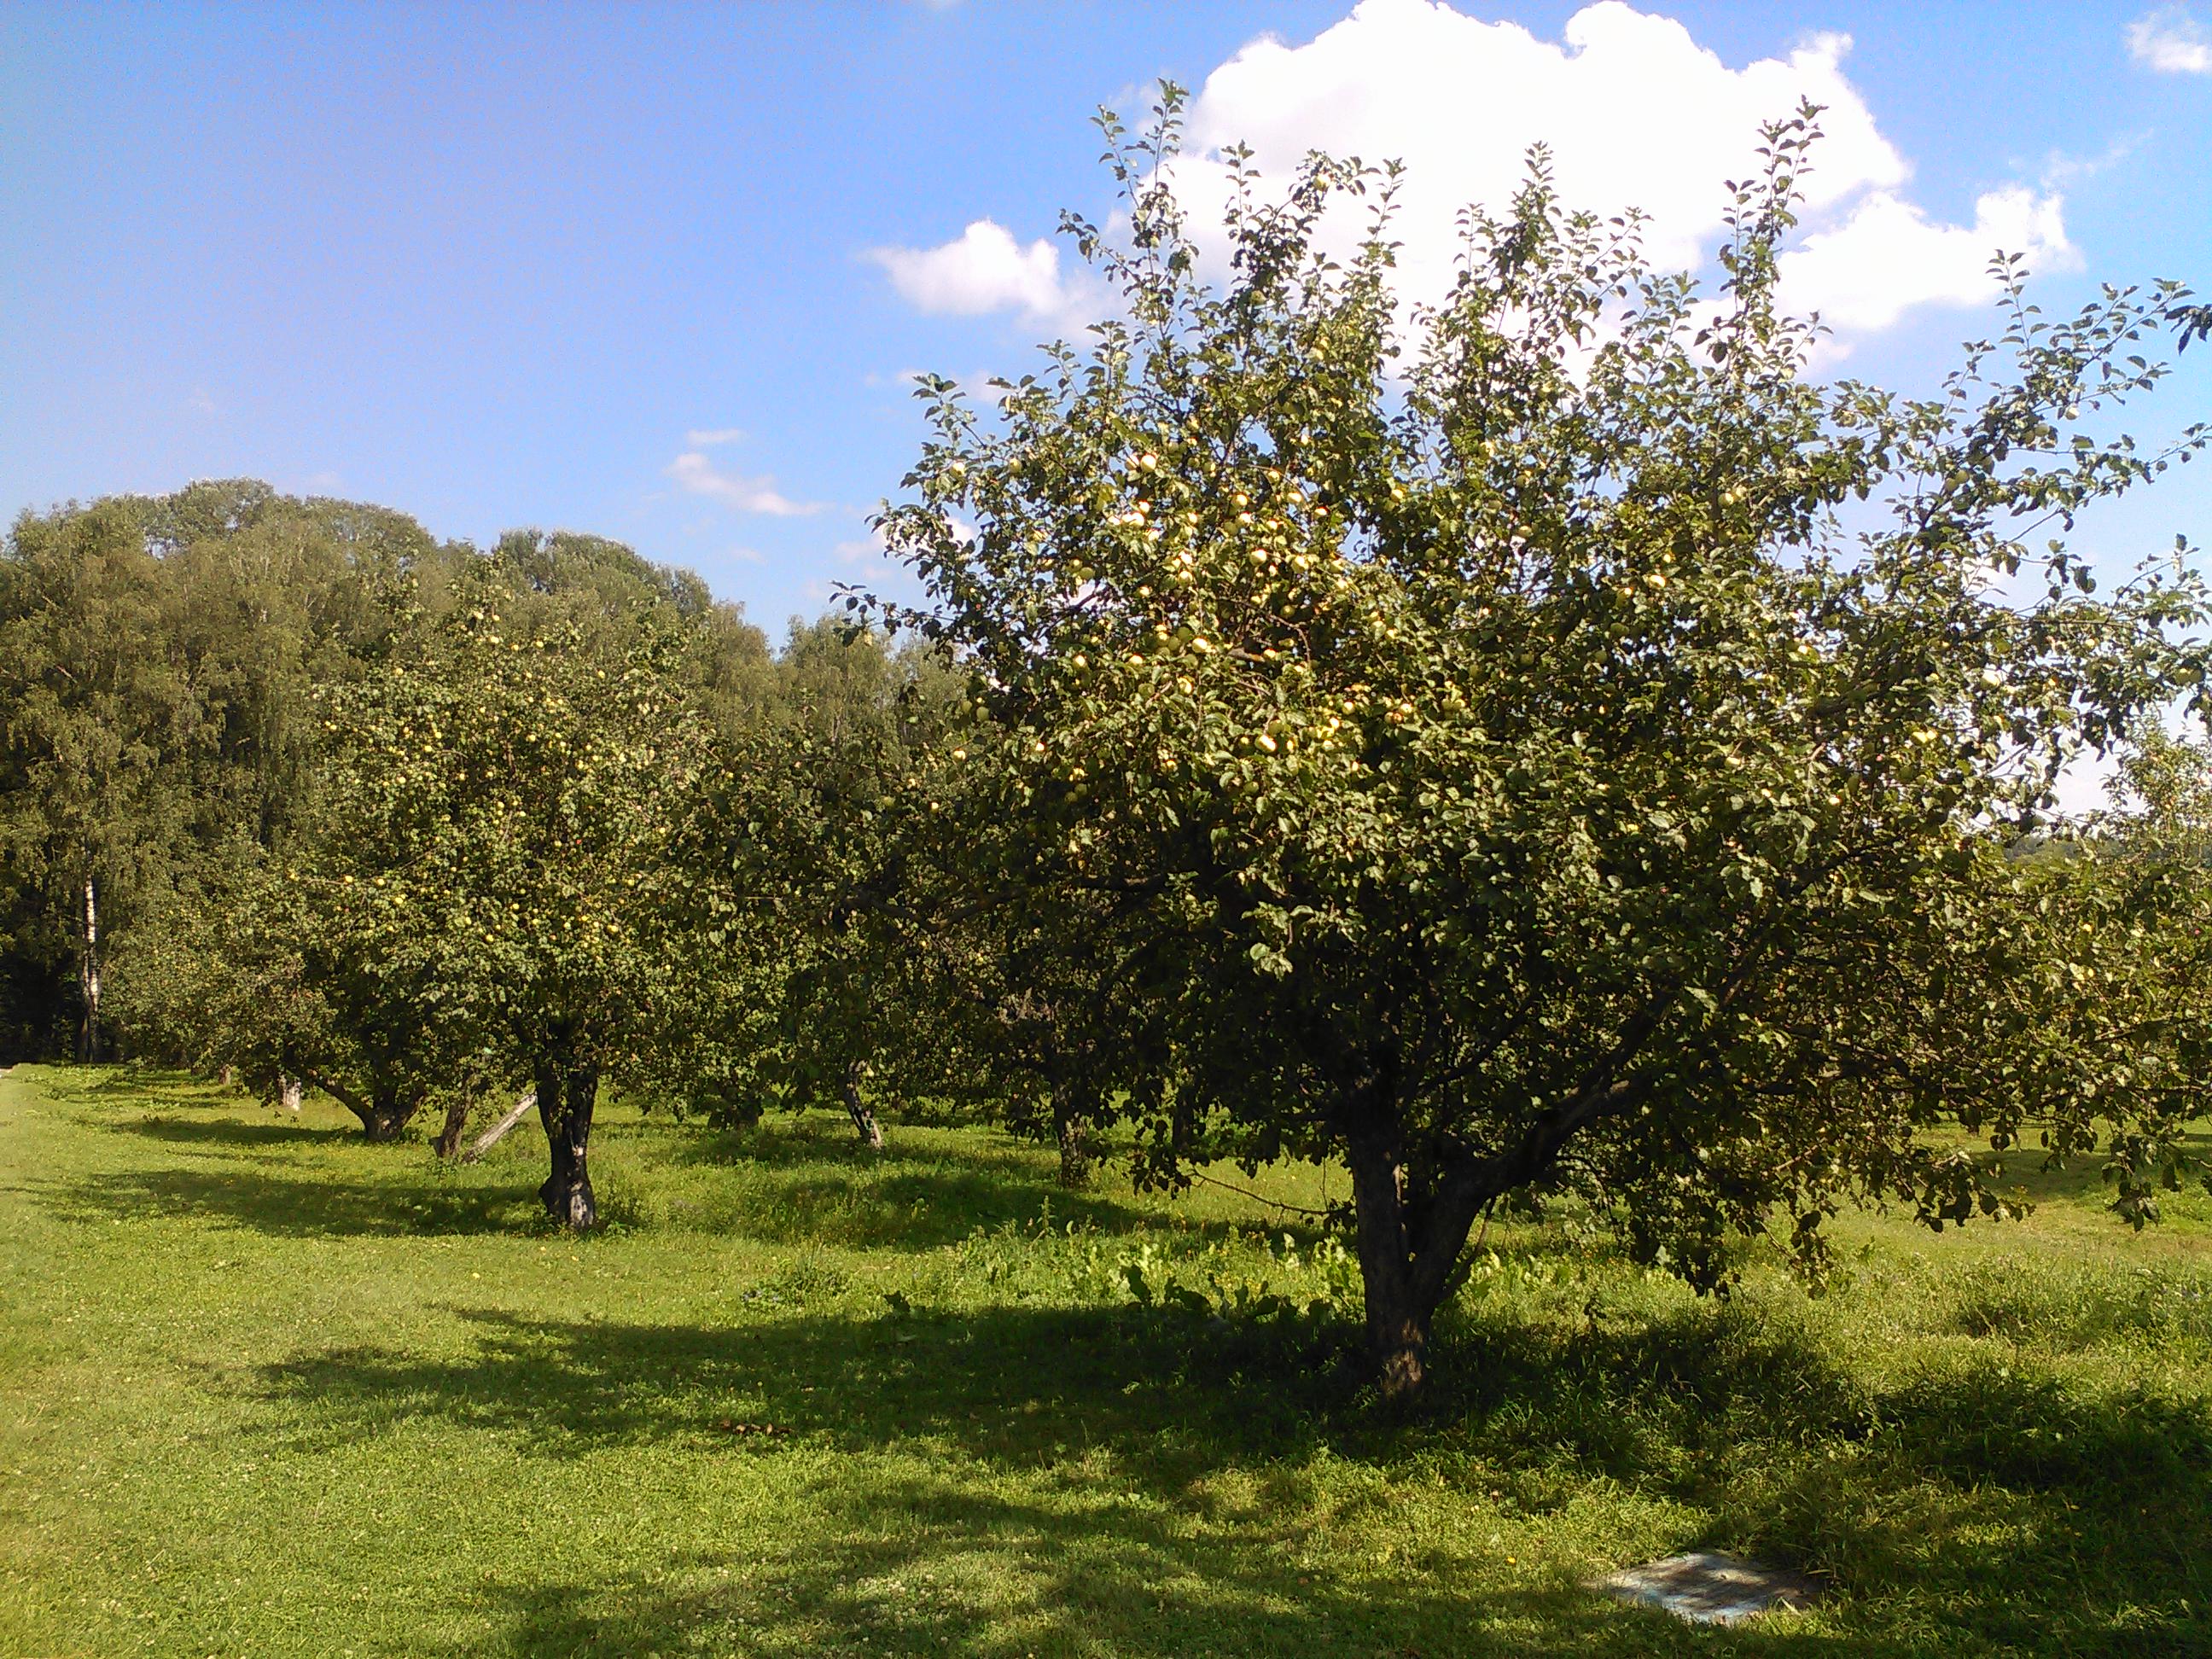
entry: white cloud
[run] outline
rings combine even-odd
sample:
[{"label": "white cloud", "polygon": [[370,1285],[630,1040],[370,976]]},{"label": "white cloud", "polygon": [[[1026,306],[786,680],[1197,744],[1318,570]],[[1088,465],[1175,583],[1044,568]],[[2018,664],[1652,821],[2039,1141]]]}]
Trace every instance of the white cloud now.
[{"label": "white cloud", "polygon": [[2073,155],[2059,150],[2051,150],[2039,173],[2039,182],[2047,189],[2058,188],[2097,177],[2119,164],[2139,149],[2150,136],[2147,131],[2123,134],[2111,142],[2100,154],[2088,156]]},{"label": "white cloud", "polygon": [[1058,247],[1044,238],[1022,247],[1008,230],[990,219],[970,222],[961,237],[930,249],[886,247],[871,251],[869,257],[885,269],[899,294],[926,313],[970,315],[1017,308],[1033,318],[1054,318],[1066,312],[1074,295],[1060,277]]},{"label": "white cloud", "polygon": [[2130,55],[2135,60],[2158,73],[2212,74],[2212,32],[2185,6],[2167,6],[2152,11],[2129,25],[2124,35]]},{"label": "white cloud", "polygon": [[842,564],[849,565],[886,558],[889,552],[888,545],[881,531],[871,526],[864,538],[838,542],[832,549],[833,556]]},{"label": "white cloud", "polygon": [[1991,253],[2000,248],[2023,254],[2034,269],[2072,268],[2081,263],[2063,228],[2063,198],[2016,186],[1980,196],[1972,227],[1934,222],[1916,205],[1889,191],[1875,191],[1862,199],[1834,228],[1814,233],[1783,259],[1783,294],[1794,310],[1817,311],[1840,333],[1876,331],[1894,323],[1909,308],[1922,304],[1976,305],[1990,301],[2000,290],[1989,269]]},{"label": "white cloud", "polygon": [[822,504],[794,501],[776,490],[773,477],[747,477],[718,471],[705,453],[696,449],[679,454],[667,470],[668,476],[687,492],[713,499],[741,512],[788,517],[809,515],[822,511]]},{"label": "white cloud", "polygon": [[686,442],[696,449],[718,447],[741,441],[745,434],[742,428],[726,428],[708,429],[693,429],[686,434]]},{"label": "white cloud", "polygon": [[[1789,56],[1731,70],[1675,21],[1607,0],[1575,13],[1555,43],[1510,22],[1485,23],[1429,0],[1365,0],[1348,17],[1301,47],[1267,39],[1253,43],[1209,76],[1190,110],[1189,137],[1202,152],[1243,139],[1268,174],[1284,176],[1311,149],[1407,163],[1397,228],[1407,286],[1422,295],[1443,290],[1459,249],[1455,216],[1469,202],[1502,207],[1522,180],[1529,145],[1547,143],[1564,201],[1609,214],[1636,206],[1650,216],[1645,245],[1662,266],[1695,265],[1721,226],[1728,199],[1723,181],[1752,173],[1760,123],[1790,112],[1805,96],[1824,105],[1825,140],[1808,185],[1809,208],[1822,210],[1864,188],[1899,185],[1909,171],[1838,66],[1850,43],[1837,33],[1815,36]],[[1226,193],[1226,167],[1204,159],[1184,163],[1177,182],[1187,196],[1218,204]]]},{"label": "white cloud", "polygon": [[[896,568],[903,568],[903,562],[895,558],[883,529],[871,525],[864,538],[838,542],[831,550],[840,562],[851,565],[879,560]],[[956,514],[947,513],[945,518],[956,538],[973,545],[980,533],[976,526]]]},{"label": "white cloud", "polygon": [[1899,193],[1911,172],[1841,67],[1851,43],[1841,33],[1815,34],[1789,54],[1731,69],[1675,21],[1606,0],[1575,13],[1555,43],[1510,22],[1484,23],[1431,0],[1364,0],[1350,16],[1302,47],[1259,40],[1211,75],[1191,108],[1189,134],[1200,155],[1178,171],[1178,191],[1217,210],[1227,190],[1226,166],[1201,154],[1243,137],[1266,173],[1281,178],[1310,149],[1407,163],[1396,229],[1405,289],[1424,297],[1443,291],[1460,247],[1455,214],[1468,202],[1500,208],[1521,182],[1529,145],[1547,144],[1563,201],[1606,213],[1642,208],[1646,249],[1662,267],[1695,268],[1718,240],[1729,202],[1723,182],[1755,173],[1759,127],[1809,99],[1825,107],[1802,208],[1811,233],[1785,267],[1793,304],[1821,309],[1838,331],[1882,328],[1915,305],[1978,303],[1992,292],[1984,268],[2000,245],[2045,264],[2070,261],[2059,197],[2008,188],[1982,197],[1972,227],[1936,222]]},{"label": "white cloud", "polygon": [[[1500,210],[1523,179],[1528,147],[1547,143],[1563,201],[1606,214],[1642,209],[1646,251],[1662,268],[1698,268],[1716,247],[1730,200],[1723,181],[1756,174],[1759,127],[1808,99],[1822,106],[1822,139],[1803,184],[1805,236],[1788,265],[1793,301],[1822,306],[1838,331],[1881,328],[1917,305],[1976,303],[1990,294],[1984,267],[2000,244],[2045,265],[2070,261],[2060,196],[2011,187],[1985,193],[1968,226],[1936,220],[1904,194],[1911,171],[1844,70],[1849,37],[1816,33],[1787,53],[1732,68],[1675,21],[1606,0],[1573,14],[1558,40],[1466,15],[1438,0],[1364,0],[1348,16],[1301,46],[1268,36],[1251,43],[1208,76],[1188,110],[1187,147],[1172,175],[1200,240],[1216,224],[1231,185],[1222,148],[1247,143],[1268,187],[1279,187],[1311,150],[1407,163],[1395,222],[1401,292],[1435,299],[1448,288],[1461,247],[1457,216],[1471,202]],[[924,309],[973,312],[1017,306],[1037,313],[1074,303],[1047,242],[1020,247],[1011,233],[986,219],[939,249],[879,253],[901,292]],[[1364,210],[1355,204],[1326,229],[1332,252],[1347,253],[1364,228]]]}]

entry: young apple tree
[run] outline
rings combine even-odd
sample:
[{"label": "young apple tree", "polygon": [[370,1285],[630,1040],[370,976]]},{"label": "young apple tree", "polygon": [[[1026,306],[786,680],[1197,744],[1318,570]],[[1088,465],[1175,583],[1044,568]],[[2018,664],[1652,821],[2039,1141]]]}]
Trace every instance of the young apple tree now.
[{"label": "young apple tree", "polygon": [[[1200,1158],[1340,1158],[1349,1167],[1369,1343],[1386,1394],[1420,1389],[1431,1326],[1476,1218],[1496,1203],[1563,1191],[1583,1197],[1643,1255],[1708,1286],[1726,1281],[1729,1238],[1767,1231],[1817,1268],[1823,1219],[1852,1196],[1893,1195],[1934,1225],[2002,1208],[1975,1164],[1922,1133],[1963,1115],[1997,1138],[2053,1117],[2084,1133],[2100,1054],[2036,1064],[2036,1030],[1984,1017],[1993,982],[2031,1002],[2042,977],[2017,837],[2049,808],[2057,769],[2201,684],[2202,589],[2179,560],[2105,597],[2051,532],[2203,445],[2201,428],[2155,454],[2109,436],[2111,406],[2157,380],[2156,337],[2191,314],[2178,286],[2112,291],[2073,318],[2043,319],[2002,265],[2004,327],[1927,399],[1807,375],[1818,329],[1778,307],[1778,264],[1815,137],[1811,108],[1768,131],[1764,175],[1736,187],[1715,290],[1648,265],[1636,226],[1563,208],[1539,156],[1502,217],[1471,210],[1457,282],[1431,308],[1401,313],[1392,283],[1391,173],[1316,157],[1278,202],[1239,153],[1223,232],[1202,258],[1173,192],[1177,93],[1144,139],[1106,124],[1127,211],[1125,240],[1069,222],[1123,301],[1085,355],[1061,345],[982,416],[945,380],[927,386],[935,433],[882,528],[928,590],[912,616],[968,672],[978,729],[942,770],[941,811],[980,848],[969,902],[1059,935],[1068,961],[1094,964],[1082,1089],[1133,1119],[1143,1176],[1172,1184]],[[1350,211],[1368,228],[1340,261],[1322,248]]]},{"label": "young apple tree", "polygon": [[423,965],[426,988],[408,1008],[417,1018],[484,1034],[500,1056],[534,1084],[551,1166],[539,1196],[555,1222],[582,1230],[598,1220],[587,1152],[599,1081],[610,1068],[637,1061],[678,1014],[678,994],[693,977],[680,972],[683,867],[672,856],[711,757],[703,718],[677,668],[681,642],[641,616],[627,637],[591,641],[569,629],[509,632],[497,589],[487,580],[468,588],[421,652],[335,694],[330,715],[344,745],[332,780],[331,835],[315,883],[324,904]]}]

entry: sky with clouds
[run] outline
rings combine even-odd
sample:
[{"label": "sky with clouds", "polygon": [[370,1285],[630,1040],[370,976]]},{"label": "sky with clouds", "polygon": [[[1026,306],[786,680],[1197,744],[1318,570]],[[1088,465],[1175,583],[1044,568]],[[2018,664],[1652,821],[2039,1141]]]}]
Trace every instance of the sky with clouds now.
[{"label": "sky with clouds", "polygon": [[[1163,75],[1194,89],[1177,187],[1201,216],[1224,190],[1220,147],[1242,140],[1272,175],[1315,148],[1404,161],[1402,284],[1418,298],[1449,270],[1456,210],[1509,191],[1529,143],[1547,143],[1570,200],[1650,214],[1649,246],[1667,262],[1695,269],[1711,254],[1729,179],[1747,172],[1758,123],[1809,97],[1827,107],[1804,224],[1784,269],[1790,296],[1832,324],[1821,368],[1921,390],[1989,323],[1987,259],[1997,246],[2027,256],[2047,310],[2081,303],[2100,283],[2172,275],[2212,291],[2212,3],[2175,4],[1591,3],[988,4],[406,9],[48,6],[0,5],[0,512],[226,475],[385,502],[479,543],[517,525],[592,530],[694,569],[770,628],[825,605],[836,582],[884,580],[866,516],[897,483],[921,437],[908,376],[925,368],[970,381],[1030,366],[1034,343],[1097,315],[1100,293],[1054,228],[1063,206],[1102,217],[1113,204],[1087,117],[1102,102],[1134,112]],[[2212,543],[2212,476],[2185,476],[2087,527],[2097,554],[2117,567],[2185,532]],[[2140,418],[2147,434],[2212,416],[2212,351],[2205,351]]]}]

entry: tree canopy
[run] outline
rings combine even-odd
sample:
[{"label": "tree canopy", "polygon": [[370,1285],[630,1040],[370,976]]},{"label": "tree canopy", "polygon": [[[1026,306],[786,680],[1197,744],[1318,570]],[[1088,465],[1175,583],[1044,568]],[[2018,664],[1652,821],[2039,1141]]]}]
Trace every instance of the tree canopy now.
[{"label": "tree canopy", "polygon": [[[738,1122],[772,1104],[839,1103],[877,1145],[877,1103],[981,1113],[1057,1143],[1072,1183],[1111,1130],[1143,1182],[1176,1188],[1213,1159],[1342,1161],[1371,1356],[1387,1394],[1413,1395],[1477,1219],[1502,1206],[1582,1205],[1644,1260],[1724,1291],[1747,1238],[1766,1237],[1817,1279],[1828,1219],[1850,1202],[1899,1201],[1933,1227],[2006,1210],[1954,1131],[2106,1158],[2122,1214],[2141,1224],[2181,1170],[2209,1054],[2203,753],[2160,733],[2174,710],[2204,713],[2206,595],[2184,542],[2105,593],[2066,539],[2080,516],[2203,448],[2203,426],[2146,450],[2112,428],[2209,314],[2179,284],[2118,289],[2054,319],[2002,259],[2002,328],[1926,398],[1813,373],[1820,331],[1778,297],[1817,111],[1771,126],[1761,175],[1735,185],[1717,287],[1650,264],[1633,216],[1602,221],[1560,202],[1540,151],[1503,212],[1469,211],[1456,278],[1428,304],[1400,293],[1391,239],[1397,172],[1316,155],[1278,199],[1241,151],[1219,232],[1189,226],[1175,191],[1179,92],[1139,137],[1104,118],[1124,208],[1113,229],[1067,222],[1118,295],[1118,313],[976,409],[951,380],[924,383],[933,435],[880,528],[925,594],[794,628],[781,652],[697,580],[599,537],[519,530],[482,553],[384,510],[222,483],[19,520],[0,562],[0,921],[15,1042],[70,1022],[81,1052],[100,1049],[101,964],[119,946],[125,1030],[145,1052],[234,1072],[270,1093],[313,1083],[389,1139],[442,1099],[448,1152],[477,1093],[533,1085],[550,1165],[539,1197],[556,1224],[594,1225],[589,1133],[604,1079]],[[2084,827],[2052,817],[2065,769],[2096,754],[2124,757],[2125,805]]]},{"label": "tree canopy", "polygon": [[[992,861],[967,863],[968,902],[1048,930],[1066,957],[1094,963],[1085,1091],[1133,1121],[1143,1177],[1173,1183],[1204,1158],[1341,1158],[1350,1164],[1370,1348],[1390,1392],[1419,1389],[1428,1331],[1476,1218],[1497,1203],[1575,1193],[1641,1253],[1708,1285],[1725,1283],[1730,1237],[1768,1231],[1817,1271],[1824,1219],[1850,1197],[1900,1197],[1933,1225],[2001,1207],[1974,1164],[1923,1133],[1959,1115],[1999,1135],[2117,1109],[2121,1135],[2160,1133],[2131,1096],[2097,1094],[2112,1055],[2043,1067],[2015,842],[2048,808],[2060,769],[2202,688],[2203,588],[2177,558],[2105,597],[2064,546],[2029,542],[2202,447],[2200,427],[2158,455],[2096,434],[2102,416],[2160,377],[2151,339],[2184,313],[2178,286],[2116,291],[2061,321],[2039,316],[2008,264],[2003,337],[1973,347],[1937,397],[1914,400],[1806,372],[1818,330],[1778,304],[1778,255],[1817,134],[1811,108],[1769,130],[1765,174],[1736,186],[1716,292],[1645,263],[1634,220],[1603,222],[1559,203],[1540,155],[1502,216],[1470,211],[1458,279],[1436,306],[1402,314],[1392,286],[1391,172],[1317,156],[1275,203],[1243,157],[1220,239],[1201,246],[1171,190],[1177,94],[1139,140],[1107,118],[1127,234],[1071,225],[1118,288],[1125,313],[975,411],[949,380],[926,386],[935,434],[883,528],[927,589],[910,619],[965,667],[981,729],[926,785]],[[1324,246],[1347,210],[1365,214],[1366,234],[1340,263]],[[1989,985],[2026,999],[2004,1022],[1988,1018]]]}]

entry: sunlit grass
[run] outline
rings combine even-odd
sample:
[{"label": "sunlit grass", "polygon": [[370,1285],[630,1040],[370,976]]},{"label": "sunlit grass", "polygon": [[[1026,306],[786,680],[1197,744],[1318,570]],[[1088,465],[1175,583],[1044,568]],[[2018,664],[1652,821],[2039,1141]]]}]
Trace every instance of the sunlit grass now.
[{"label": "sunlit grass", "polygon": [[[1440,1338],[1438,1399],[1410,1424],[1376,1410],[1346,1355],[1350,1267],[1283,1212],[1212,1186],[1177,1200],[1053,1189],[1048,1155],[988,1131],[897,1126],[878,1158],[827,1115],[732,1134],[613,1112],[594,1158],[609,1231],[580,1243],[547,1233],[535,1216],[536,1139],[520,1132],[482,1166],[442,1170],[422,1144],[368,1147],[315,1105],[297,1122],[213,1088],[125,1073],[21,1069],[0,1082],[0,1648],[27,1654],[1335,1655],[2212,1653],[2212,1206],[2187,1194],[2142,1239],[2104,1215],[2094,1170],[2050,1176],[2011,1161],[2040,1206],[2025,1224],[1933,1236],[1876,1216],[1843,1227],[1838,1287],[1817,1301],[1757,1261],[1732,1302],[1702,1302],[1558,1222],[1493,1229]],[[1614,1565],[1702,1544],[1751,1550],[1831,1587],[1814,1611],[1730,1632],[1692,1631],[1591,1595],[1584,1582]],[[1307,1167],[1262,1175],[1265,1196],[1310,1206],[1334,1176]]]}]

